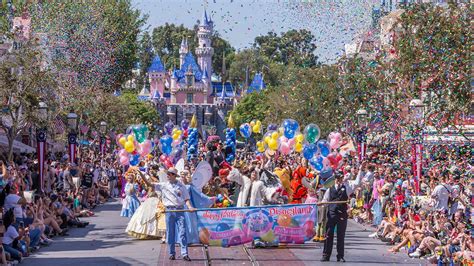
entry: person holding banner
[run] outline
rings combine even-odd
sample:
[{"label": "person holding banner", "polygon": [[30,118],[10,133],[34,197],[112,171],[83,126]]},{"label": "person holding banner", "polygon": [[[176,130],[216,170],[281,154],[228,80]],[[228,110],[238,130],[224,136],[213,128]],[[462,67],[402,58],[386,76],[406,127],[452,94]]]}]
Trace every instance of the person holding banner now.
[{"label": "person holding banner", "polygon": [[[347,203],[339,203],[337,204],[329,204],[327,215],[328,219],[326,227],[326,236],[324,244],[323,254],[321,260],[322,262],[329,261],[332,253],[334,237],[334,232],[337,225],[337,261],[345,262],[344,255],[344,241],[346,229],[347,227],[348,211]],[[335,184],[325,192],[322,203],[326,202],[343,201],[348,201],[351,194],[361,183],[362,169],[365,165],[363,162],[359,170],[356,180],[349,182],[349,180],[344,181],[344,177],[342,173],[338,172],[335,173]]]},{"label": "person holding banner", "polygon": [[[181,253],[183,260],[192,261],[188,255],[188,251],[186,235],[186,225],[185,216],[183,211],[186,205],[189,211],[195,211],[195,210],[190,201],[190,195],[185,185],[177,180],[178,172],[173,166],[167,170],[168,181],[163,183],[154,184],[155,191],[160,191],[162,194],[162,198],[166,211],[166,241],[168,245],[169,259],[174,261],[176,257],[175,251],[176,237],[181,247]],[[177,230],[178,235],[177,238],[175,235]]]}]

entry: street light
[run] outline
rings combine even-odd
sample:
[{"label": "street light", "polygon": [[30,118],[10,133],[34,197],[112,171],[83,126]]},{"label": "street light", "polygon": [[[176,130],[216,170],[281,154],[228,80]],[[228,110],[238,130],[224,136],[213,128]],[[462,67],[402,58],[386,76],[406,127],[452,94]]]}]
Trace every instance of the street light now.
[{"label": "street light", "polygon": [[357,124],[358,128],[357,135],[357,152],[359,161],[361,161],[365,159],[366,149],[367,151],[366,137],[366,133],[368,122],[368,112],[364,109],[360,109],[356,112],[357,120]]},{"label": "street light", "polygon": [[363,128],[367,127],[368,121],[368,112],[364,109],[360,109],[356,112],[357,118],[357,120],[359,128]]},{"label": "street light", "polygon": [[76,130],[77,130],[78,119],[78,115],[73,112],[69,112],[67,116],[67,124],[69,129],[68,140],[68,145],[69,159],[70,163],[74,163],[76,158],[76,154],[77,136]]},{"label": "street light", "polygon": [[74,131],[77,129],[78,117],[76,113],[71,112],[67,115],[67,119],[68,127],[70,130],[70,131]]},{"label": "street light", "polygon": [[39,102],[38,108],[38,116],[40,120],[41,123],[43,123],[47,121],[48,115],[48,108],[47,104],[43,102]]},{"label": "street light", "polygon": [[424,108],[425,106],[423,102],[419,99],[412,99],[409,104],[411,112],[411,116],[413,120],[417,125],[417,126],[421,127],[423,123],[424,115]]},{"label": "street light", "polygon": [[103,134],[107,133],[106,132],[107,127],[107,123],[105,121],[101,121],[99,127],[100,132]]},{"label": "street light", "polygon": [[44,185],[44,164],[46,157],[46,145],[47,135],[46,122],[48,118],[48,108],[47,104],[43,102],[39,102],[37,110],[40,123],[39,127],[37,127],[36,138],[37,142],[37,146],[38,166],[40,186],[40,191],[43,191]]},{"label": "street light", "polygon": [[411,128],[412,144],[412,161],[413,169],[415,180],[415,185],[416,193],[418,194],[420,190],[419,185],[419,180],[422,174],[423,160],[423,133],[424,111],[424,103],[419,99],[412,99],[409,104],[411,117],[415,126]]}]

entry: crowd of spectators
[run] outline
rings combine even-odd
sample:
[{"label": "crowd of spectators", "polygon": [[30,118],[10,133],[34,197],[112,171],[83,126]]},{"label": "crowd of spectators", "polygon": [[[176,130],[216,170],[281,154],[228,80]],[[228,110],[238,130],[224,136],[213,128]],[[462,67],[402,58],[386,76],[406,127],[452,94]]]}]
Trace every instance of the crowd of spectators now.
[{"label": "crowd of spectators", "polygon": [[[115,167],[117,166],[111,158],[103,158],[94,151],[85,150],[82,154],[82,158],[78,158],[75,163],[69,162],[68,158],[61,154],[49,155],[44,167],[44,177],[41,185],[38,173],[38,162],[33,155],[16,155],[12,161],[0,160],[0,239],[2,244],[0,248],[0,264],[5,265],[15,265],[43,246],[54,244],[53,237],[58,236],[67,237],[69,228],[85,228],[89,223],[81,219],[94,215],[93,209],[99,204],[103,203],[113,196],[117,196],[119,188],[117,182],[119,173]],[[108,188],[111,183],[112,189]]]}]

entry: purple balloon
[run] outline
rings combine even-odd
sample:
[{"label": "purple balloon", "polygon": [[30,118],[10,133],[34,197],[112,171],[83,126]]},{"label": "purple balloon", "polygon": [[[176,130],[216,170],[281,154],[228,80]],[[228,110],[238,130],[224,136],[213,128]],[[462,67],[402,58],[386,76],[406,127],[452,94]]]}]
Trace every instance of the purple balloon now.
[{"label": "purple balloon", "polygon": [[276,131],[278,128],[279,127],[275,124],[269,124],[267,128],[268,128],[268,131]]},{"label": "purple balloon", "polygon": [[183,130],[187,130],[189,126],[190,123],[188,119],[185,119],[181,121],[181,127]]},{"label": "purple balloon", "polygon": [[167,122],[167,124],[166,122],[164,126],[165,132],[166,134],[171,135],[171,134],[173,130],[174,126],[173,122]]}]

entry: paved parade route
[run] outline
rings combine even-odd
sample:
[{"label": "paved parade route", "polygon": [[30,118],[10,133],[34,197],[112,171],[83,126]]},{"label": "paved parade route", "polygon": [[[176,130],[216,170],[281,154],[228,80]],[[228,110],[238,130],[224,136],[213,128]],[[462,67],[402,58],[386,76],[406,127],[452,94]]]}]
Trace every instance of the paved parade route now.
[{"label": "paved parade route", "polygon": [[[157,241],[139,241],[128,237],[124,231],[127,224],[128,219],[119,216],[121,205],[119,201],[113,201],[96,208],[96,216],[84,220],[90,221],[90,225],[85,228],[75,228],[70,230],[70,235],[64,238],[60,237],[55,238],[53,245],[43,248],[21,264],[34,266],[45,265],[69,265],[206,265],[293,265],[322,265],[319,261],[322,251],[322,243],[308,243],[304,245],[292,245],[266,249],[254,249],[249,246],[240,246],[229,248],[209,247],[207,256],[204,248],[200,246],[190,247],[190,257],[194,260],[190,262],[183,262],[180,258],[172,263],[167,259],[166,246]],[[381,242],[367,237],[369,233],[363,226],[350,222],[346,236],[346,265],[421,265],[423,261],[409,259],[405,254],[391,254],[387,252],[388,246]],[[336,262],[334,254],[331,262],[323,264],[325,265],[341,265]]]}]

